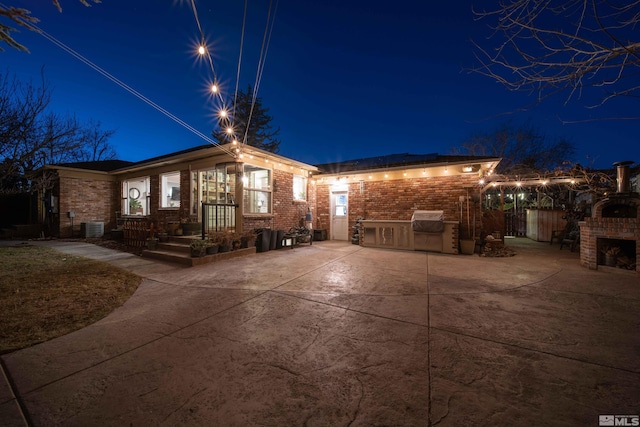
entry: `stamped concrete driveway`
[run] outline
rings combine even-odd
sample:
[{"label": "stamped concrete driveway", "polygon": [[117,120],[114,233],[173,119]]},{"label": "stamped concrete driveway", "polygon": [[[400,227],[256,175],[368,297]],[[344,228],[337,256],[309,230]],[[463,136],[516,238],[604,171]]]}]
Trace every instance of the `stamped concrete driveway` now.
[{"label": "stamped concrete driveway", "polygon": [[81,243],[55,242],[58,250],[103,259],[143,275],[145,280],[130,300],[106,318],[82,330],[33,347],[2,356],[6,380],[0,387],[0,425],[138,426],[373,426],[527,425],[598,426],[598,415],[640,413],[640,280],[636,274],[611,270],[590,271],[580,266],[577,254],[525,239],[515,239],[508,242],[519,254],[511,258],[487,258],[373,249],[332,242],[268,252],[194,268],[180,268]]}]

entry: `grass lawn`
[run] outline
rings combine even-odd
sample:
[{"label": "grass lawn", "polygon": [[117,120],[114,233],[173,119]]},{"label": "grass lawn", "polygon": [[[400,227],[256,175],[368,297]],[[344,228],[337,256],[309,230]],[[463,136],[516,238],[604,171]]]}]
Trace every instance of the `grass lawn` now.
[{"label": "grass lawn", "polygon": [[142,278],[133,274],[102,262],[62,253],[48,247],[26,245],[28,246],[0,247],[0,354],[27,347],[72,332],[95,322],[104,317],[125,302],[136,290]]}]

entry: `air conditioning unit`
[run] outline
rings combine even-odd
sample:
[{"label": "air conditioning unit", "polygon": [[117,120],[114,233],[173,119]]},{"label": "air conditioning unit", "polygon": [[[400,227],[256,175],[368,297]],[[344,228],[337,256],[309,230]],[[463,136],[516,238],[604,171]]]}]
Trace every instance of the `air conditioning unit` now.
[{"label": "air conditioning unit", "polygon": [[81,223],[81,233],[82,237],[87,238],[96,238],[103,237],[104,233],[104,222],[87,222],[85,223]]}]

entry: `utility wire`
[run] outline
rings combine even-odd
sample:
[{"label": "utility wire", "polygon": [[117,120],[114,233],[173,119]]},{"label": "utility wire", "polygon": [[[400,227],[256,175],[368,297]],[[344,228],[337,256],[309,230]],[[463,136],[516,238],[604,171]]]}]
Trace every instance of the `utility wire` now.
[{"label": "utility wire", "polygon": [[259,88],[261,81],[269,45],[277,11],[278,1],[276,1],[276,5],[273,11],[273,18],[271,18],[271,13],[273,6],[273,0],[271,0],[269,6],[263,39],[256,77],[252,97],[251,107],[245,130],[245,134],[242,141],[246,145],[249,128],[256,101]]},{"label": "utility wire", "polygon": [[234,115],[236,110],[237,104],[237,100],[239,84],[241,68],[243,53],[244,39],[246,26],[247,6],[247,0],[245,0],[244,4],[244,8],[242,26],[240,45],[236,78],[236,83],[235,87],[234,96],[233,108],[232,112]]},{"label": "utility wire", "polygon": [[211,144],[219,147],[228,154],[235,156],[235,154],[189,124],[161,106],[126,84],[86,58],[80,54],[40,28],[36,25],[32,25],[41,35],[54,44],[102,75],[125,90],[163,114],[193,133]]}]

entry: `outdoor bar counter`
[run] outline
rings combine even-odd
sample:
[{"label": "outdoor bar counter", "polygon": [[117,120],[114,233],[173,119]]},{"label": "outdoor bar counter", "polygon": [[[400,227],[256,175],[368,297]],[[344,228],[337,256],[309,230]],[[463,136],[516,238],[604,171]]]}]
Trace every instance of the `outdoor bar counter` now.
[{"label": "outdoor bar counter", "polygon": [[457,241],[454,243],[454,229],[460,224],[456,221],[443,221],[444,227],[444,231],[437,233],[413,232],[411,221],[391,220],[362,220],[360,225],[361,229],[361,238],[360,245],[367,247],[375,247],[392,249],[425,251],[457,254]]}]

